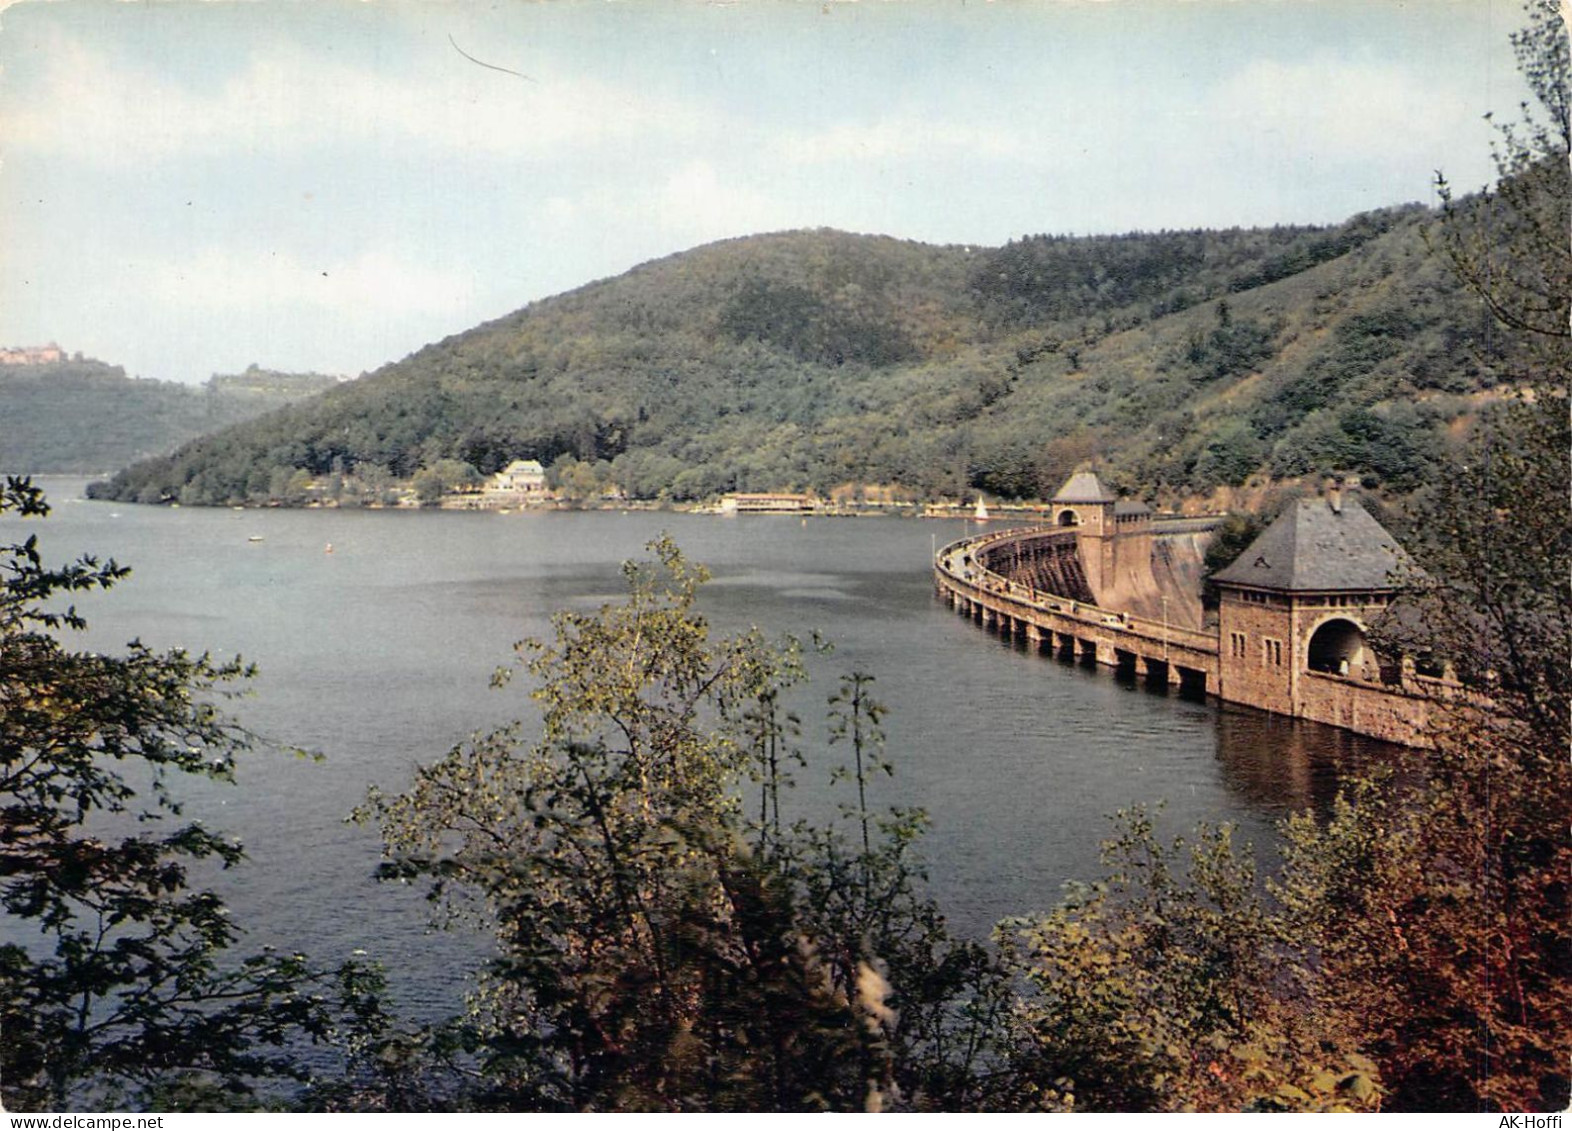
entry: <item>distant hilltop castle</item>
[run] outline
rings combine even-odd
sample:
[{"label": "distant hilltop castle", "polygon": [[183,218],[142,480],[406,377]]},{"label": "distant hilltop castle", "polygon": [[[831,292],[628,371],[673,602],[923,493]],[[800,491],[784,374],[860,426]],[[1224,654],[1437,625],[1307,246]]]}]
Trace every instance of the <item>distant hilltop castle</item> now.
[{"label": "distant hilltop castle", "polygon": [[44,346],[11,348],[7,347],[0,347],[0,365],[27,365],[57,362],[64,360],[64,353],[57,343],[51,342]]}]

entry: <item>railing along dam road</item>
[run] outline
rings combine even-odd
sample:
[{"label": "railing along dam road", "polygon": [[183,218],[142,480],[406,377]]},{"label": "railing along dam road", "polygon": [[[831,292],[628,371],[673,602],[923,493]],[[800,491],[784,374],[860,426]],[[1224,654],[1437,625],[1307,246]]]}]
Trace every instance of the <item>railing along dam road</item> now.
[{"label": "railing along dam road", "polygon": [[1076,529],[1030,527],[1006,530],[960,540],[938,550],[933,564],[938,595],[959,613],[1006,637],[1022,639],[1038,652],[1052,652],[1131,671],[1198,693],[1215,693],[1218,685],[1218,635],[1099,606],[1093,603],[1078,554]]}]

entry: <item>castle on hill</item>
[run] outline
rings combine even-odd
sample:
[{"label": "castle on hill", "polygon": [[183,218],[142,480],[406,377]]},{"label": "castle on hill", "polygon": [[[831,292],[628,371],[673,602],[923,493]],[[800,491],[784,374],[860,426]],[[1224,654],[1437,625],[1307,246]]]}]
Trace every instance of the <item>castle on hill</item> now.
[{"label": "castle on hill", "polygon": [[64,353],[57,343],[51,342],[43,346],[11,347],[0,347],[0,365],[32,365],[58,362],[64,360]]}]

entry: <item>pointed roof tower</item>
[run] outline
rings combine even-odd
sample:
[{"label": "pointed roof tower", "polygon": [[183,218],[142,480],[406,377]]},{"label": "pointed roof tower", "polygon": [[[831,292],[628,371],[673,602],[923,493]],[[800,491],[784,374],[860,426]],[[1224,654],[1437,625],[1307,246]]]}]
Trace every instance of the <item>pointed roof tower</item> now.
[{"label": "pointed roof tower", "polygon": [[1216,583],[1287,592],[1366,591],[1395,589],[1394,575],[1409,559],[1396,541],[1356,499],[1333,492],[1326,498],[1304,499],[1281,515],[1230,565],[1212,578]]},{"label": "pointed roof tower", "polygon": [[1110,504],[1116,502],[1116,496],[1102,485],[1096,474],[1091,471],[1078,471],[1070,477],[1050,501],[1055,504]]}]

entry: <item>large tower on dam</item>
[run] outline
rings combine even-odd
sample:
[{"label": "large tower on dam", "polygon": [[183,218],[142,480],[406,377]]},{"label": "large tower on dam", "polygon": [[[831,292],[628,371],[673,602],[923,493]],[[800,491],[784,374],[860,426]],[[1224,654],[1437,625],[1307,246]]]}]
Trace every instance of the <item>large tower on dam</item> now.
[{"label": "large tower on dam", "polygon": [[[1075,529],[1080,555],[1088,584],[1100,604],[1108,604],[1101,596],[1111,588],[1118,573],[1118,559],[1122,548],[1129,556],[1130,550],[1120,546],[1118,509],[1122,505],[1115,495],[1102,484],[1094,472],[1080,471],[1072,475],[1049,502],[1056,526]],[[1148,544],[1144,549],[1148,557],[1150,548]]]},{"label": "large tower on dam", "polygon": [[[1386,610],[1397,592],[1396,576],[1407,560],[1395,540],[1358,501],[1333,488],[1326,497],[1301,500],[1282,514],[1228,567],[1213,577],[1220,594],[1218,696],[1278,713],[1301,716],[1387,737],[1407,738],[1418,717],[1390,685],[1399,683],[1394,672],[1384,672],[1366,639],[1371,623]],[[1367,717],[1354,722],[1354,713],[1401,715],[1387,720]],[[1380,698],[1358,694],[1368,689]]]},{"label": "large tower on dam", "polygon": [[1154,617],[1169,615],[1175,624],[1200,628],[1202,614],[1197,586],[1174,585],[1175,562],[1182,566],[1187,555],[1194,558],[1192,573],[1198,578],[1200,569],[1199,548],[1170,539],[1159,554],[1151,508],[1137,500],[1116,497],[1091,471],[1080,471],[1071,476],[1050,502],[1050,518],[1059,529],[1073,529],[1087,584],[1098,606]]}]

